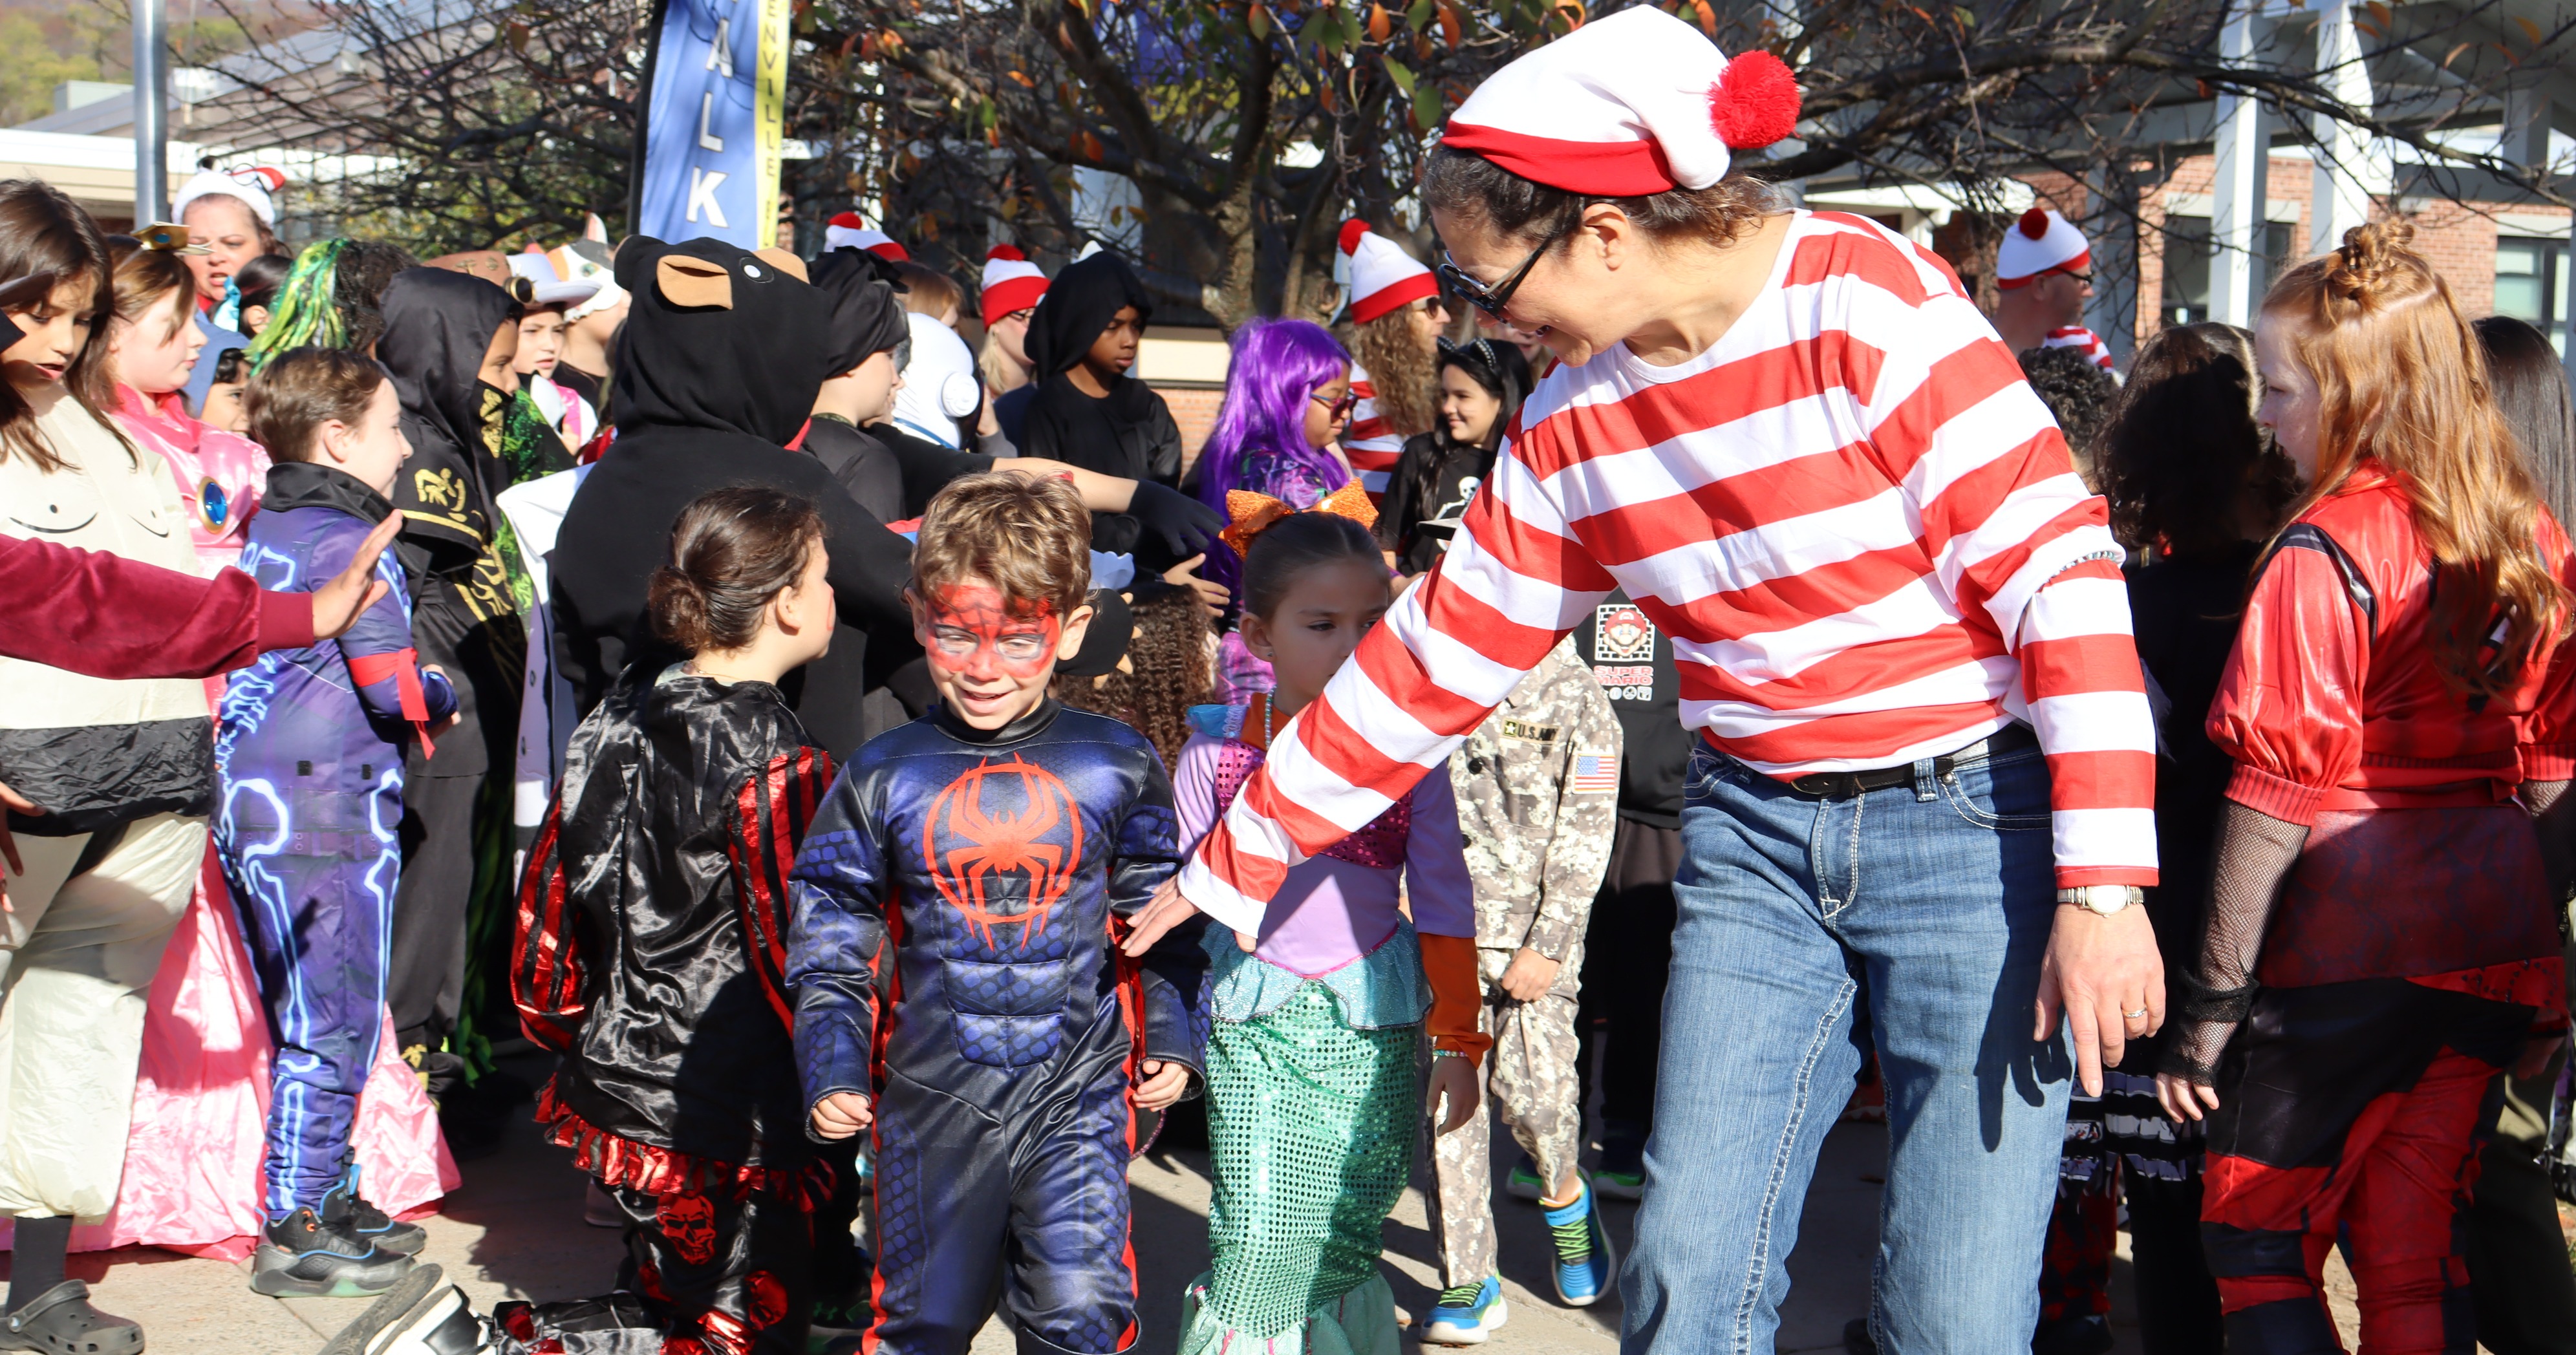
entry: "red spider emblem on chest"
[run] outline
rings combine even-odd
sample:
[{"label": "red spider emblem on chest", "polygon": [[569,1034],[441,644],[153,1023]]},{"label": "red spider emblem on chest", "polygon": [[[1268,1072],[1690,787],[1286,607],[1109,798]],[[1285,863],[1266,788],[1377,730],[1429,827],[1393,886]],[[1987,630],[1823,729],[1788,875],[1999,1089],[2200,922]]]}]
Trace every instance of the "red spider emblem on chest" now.
[{"label": "red spider emblem on chest", "polygon": [[[923,830],[922,854],[940,893],[989,947],[996,945],[993,929],[1000,924],[1023,923],[1019,946],[1045,931],[1052,909],[1061,899],[1082,853],[1082,821],[1068,789],[1056,775],[1015,755],[1008,761],[983,763],[961,774],[935,797]],[[1017,873],[1027,879],[1027,905],[1024,911],[996,912],[987,901],[987,884],[995,877]],[[1020,807],[1014,811],[986,807],[987,782],[1018,780]],[[1040,840],[1062,832],[1063,843]],[[1007,788],[997,798],[1008,800]]]}]

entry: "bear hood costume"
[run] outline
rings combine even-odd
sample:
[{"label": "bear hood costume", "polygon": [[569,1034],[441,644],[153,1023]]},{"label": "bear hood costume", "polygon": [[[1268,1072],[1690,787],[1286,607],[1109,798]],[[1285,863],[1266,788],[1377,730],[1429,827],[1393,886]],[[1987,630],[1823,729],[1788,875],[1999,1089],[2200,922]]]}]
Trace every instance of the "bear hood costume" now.
[{"label": "bear hood costume", "polygon": [[777,249],[751,251],[707,238],[674,245],[635,236],[616,252],[616,279],[634,298],[621,338],[614,412],[618,438],[580,486],[561,525],[552,577],[557,653],[582,713],[599,705],[629,663],[650,659],[657,668],[684,656],[652,635],[646,603],[649,576],[667,559],[670,525],[689,502],[719,487],[759,485],[811,499],[827,524],[828,571],[842,622],[829,666],[790,675],[785,685],[800,711],[855,709],[863,695],[860,656],[840,652],[848,643],[867,639],[866,670],[911,656],[910,619],[900,594],[910,575],[909,545],[854,500],[817,459],[785,448],[803,428],[830,365],[832,296],[808,283],[804,263]]}]

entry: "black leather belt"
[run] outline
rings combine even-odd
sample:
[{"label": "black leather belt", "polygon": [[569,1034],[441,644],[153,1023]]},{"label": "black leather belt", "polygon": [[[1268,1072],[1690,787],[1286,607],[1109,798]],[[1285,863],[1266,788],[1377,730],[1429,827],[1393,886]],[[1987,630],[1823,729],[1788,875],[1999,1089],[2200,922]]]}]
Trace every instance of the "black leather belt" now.
[{"label": "black leather belt", "polygon": [[[1787,783],[1790,789],[1801,796],[1827,800],[1849,799],[1873,790],[1913,785],[1915,773],[1911,763],[1886,768],[1804,774]],[[2036,745],[2036,735],[2028,726],[2016,722],[1995,734],[1932,760],[1934,777],[1945,777],[1955,769],[2000,754]]]}]

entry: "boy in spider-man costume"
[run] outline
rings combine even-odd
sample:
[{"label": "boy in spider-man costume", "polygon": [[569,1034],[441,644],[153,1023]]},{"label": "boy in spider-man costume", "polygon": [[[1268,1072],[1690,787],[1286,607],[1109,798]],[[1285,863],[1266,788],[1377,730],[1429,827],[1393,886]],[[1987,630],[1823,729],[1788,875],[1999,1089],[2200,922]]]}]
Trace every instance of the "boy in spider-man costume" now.
[{"label": "boy in spider-man costume", "polygon": [[1087,624],[1089,518],[1066,482],[995,474],[957,480],[934,501],[920,529],[909,601],[942,703],[926,717],[867,743],[836,781],[799,852],[787,972],[812,1133],[828,1141],[872,1133],[878,1253],[869,1352],[964,1352],[1001,1295],[1015,1316],[1021,1352],[1103,1354],[1129,1350],[1137,1335],[1126,1165],[1136,1148],[1134,1108],[1162,1109],[1196,1090],[1204,1040],[1203,953],[1195,936],[1172,936],[1136,962],[1114,944],[1179,860],[1169,776],[1150,742],[1120,722],[1058,705],[1046,692],[1056,662],[1078,652]]}]

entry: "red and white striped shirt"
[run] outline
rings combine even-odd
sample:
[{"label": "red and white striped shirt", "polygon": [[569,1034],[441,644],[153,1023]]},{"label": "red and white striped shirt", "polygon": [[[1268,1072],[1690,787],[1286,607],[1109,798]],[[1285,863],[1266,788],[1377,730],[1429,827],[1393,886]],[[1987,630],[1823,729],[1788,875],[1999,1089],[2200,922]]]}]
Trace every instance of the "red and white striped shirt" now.
[{"label": "red and white striped shirt", "polygon": [[2053,329],[2043,338],[2042,348],[2070,347],[2077,349],[2096,366],[2106,371],[2115,371],[2113,355],[2107,344],[2097,333],[2082,325],[2072,325]]},{"label": "red and white striped shirt", "polygon": [[1399,460],[1406,437],[1392,429],[1377,410],[1373,385],[1365,368],[1354,360],[1350,370],[1351,391],[1358,397],[1351,421],[1340,442],[1351,469],[1358,475],[1373,505],[1384,498],[1390,473]]},{"label": "red and white striped shirt", "polygon": [[2074,474],[2062,436],[2005,347],[1939,258],[1856,215],[1798,213],[1764,294],[1711,349],[1673,367],[1650,366],[1615,344],[1580,368],[1560,367],[1533,393],[1453,548],[1274,743],[1269,761],[1181,875],[1184,895],[1224,924],[1250,930],[1289,865],[1367,823],[1444,758],[1614,585],[1674,636],[1683,721],[1727,753],[1775,777],[1900,765],[1961,747],[2018,719],[2033,724],[2052,774],[2052,822],[2059,886],[2155,882],[2153,731],[2106,506]]}]

